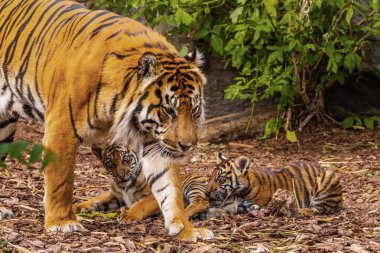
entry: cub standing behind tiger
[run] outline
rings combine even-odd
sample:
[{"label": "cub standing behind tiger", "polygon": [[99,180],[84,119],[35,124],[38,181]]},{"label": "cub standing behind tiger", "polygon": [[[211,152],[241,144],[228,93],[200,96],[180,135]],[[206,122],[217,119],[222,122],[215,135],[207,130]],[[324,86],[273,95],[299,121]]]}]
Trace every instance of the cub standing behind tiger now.
[{"label": "cub standing behind tiger", "polygon": [[[203,86],[206,80],[199,68],[200,60],[195,51],[184,57],[162,36],[138,22],[104,10],[91,11],[74,1],[55,0],[0,1],[0,143],[12,142],[16,128],[16,121],[20,118],[43,122],[45,126],[44,145],[56,155],[57,159],[47,165],[45,171],[45,229],[49,232],[68,232],[83,231],[84,227],[77,221],[72,209],[75,159],[78,146],[83,143],[100,142],[103,137],[119,143],[127,143],[138,153],[142,163],[142,169],[158,202],[165,219],[165,225],[169,235],[178,235],[179,239],[195,241],[199,238],[209,237],[209,230],[193,227],[184,213],[180,179],[180,160],[188,155],[197,142],[197,133],[204,117],[203,102]],[[0,218],[10,217],[10,211],[0,206]]]},{"label": "cub standing behind tiger", "polygon": [[274,193],[280,189],[287,190],[294,194],[298,205],[298,211],[302,214],[306,215],[321,214],[328,214],[340,210],[342,203],[342,189],[337,174],[332,170],[325,170],[311,164],[300,162],[280,169],[272,170],[257,169],[251,167],[249,158],[242,156],[238,157],[234,162],[219,153],[217,165],[213,171],[208,185],[206,190],[206,194],[211,197],[222,201],[233,196],[237,196],[243,199],[261,207],[265,207],[271,199]]}]

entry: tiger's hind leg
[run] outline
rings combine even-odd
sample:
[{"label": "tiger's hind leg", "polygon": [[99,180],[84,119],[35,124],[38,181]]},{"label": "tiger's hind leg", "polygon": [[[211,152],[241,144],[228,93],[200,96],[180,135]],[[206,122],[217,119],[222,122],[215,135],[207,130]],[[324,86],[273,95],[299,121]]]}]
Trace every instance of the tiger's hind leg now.
[{"label": "tiger's hind leg", "polygon": [[306,208],[299,209],[299,212],[307,216],[321,214],[327,214],[335,212],[341,209],[342,203],[342,188],[340,184],[340,180],[338,175],[332,170],[328,170],[323,172],[317,177],[315,185],[312,190],[310,195],[310,207]]},{"label": "tiger's hind leg", "polygon": [[125,205],[125,204],[122,198],[114,195],[114,194],[111,190],[109,191],[101,194],[90,199],[86,201],[75,204],[72,206],[74,213],[84,212],[99,211],[105,211],[114,210],[120,208]]}]

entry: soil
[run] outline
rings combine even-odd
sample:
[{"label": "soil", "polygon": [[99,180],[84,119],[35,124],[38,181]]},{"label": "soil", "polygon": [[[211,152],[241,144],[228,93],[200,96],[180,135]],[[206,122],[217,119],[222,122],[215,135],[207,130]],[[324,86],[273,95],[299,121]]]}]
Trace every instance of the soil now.
[{"label": "soil", "polygon": [[[278,217],[266,216],[259,210],[248,214],[192,222],[195,226],[208,228],[214,231],[216,239],[194,243],[181,242],[167,235],[162,217],[158,216],[133,225],[121,225],[116,220],[99,217],[91,218],[77,217],[89,231],[83,233],[61,234],[48,234],[44,232],[43,189],[43,174],[38,168],[38,164],[29,169],[13,161],[7,161],[8,170],[0,172],[0,203],[14,211],[16,217],[6,220],[0,220],[0,251],[19,252],[196,252],[335,252],[380,252],[380,131],[348,131],[330,126],[321,126],[306,129],[298,135],[299,143],[289,143],[282,137],[266,140],[250,139],[242,141],[215,145],[201,142],[182,171],[207,175],[211,171],[216,161],[215,154],[221,150],[227,157],[236,157],[240,154],[246,154],[256,166],[272,168],[279,167],[291,162],[300,161],[317,162],[322,166],[334,168],[340,173],[344,192],[344,203],[342,211],[333,215],[322,215],[309,218]],[[74,200],[79,201],[84,200],[107,190],[109,177],[91,152],[89,147],[81,147],[77,156]],[[40,142],[42,138],[43,128],[39,125],[30,125],[20,122],[16,138]]]}]

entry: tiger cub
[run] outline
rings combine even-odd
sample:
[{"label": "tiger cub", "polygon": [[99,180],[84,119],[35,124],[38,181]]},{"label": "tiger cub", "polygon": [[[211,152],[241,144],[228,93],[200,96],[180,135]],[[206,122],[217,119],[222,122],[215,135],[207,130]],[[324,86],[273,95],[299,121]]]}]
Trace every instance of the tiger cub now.
[{"label": "tiger cub", "polygon": [[[103,148],[96,146],[92,146],[92,151],[106,169],[112,176],[111,188],[108,192],[104,193],[84,202],[72,205],[74,212],[105,211],[117,209],[123,206],[129,207],[129,210],[123,211],[120,216],[120,220],[125,223],[129,223],[142,220],[149,216],[158,212],[159,207],[150,191],[147,181],[143,175],[138,157],[135,152],[127,147],[114,144]],[[183,194],[186,214],[189,218],[196,216],[200,218],[212,218],[226,214],[245,213],[258,209],[259,207],[238,197],[229,199],[221,202],[213,201],[210,208],[210,204],[205,193],[209,178],[196,175],[186,174],[182,179]]]},{"label": "tiger cub", "polygon": [[[141,164],[135,152],[126,147],[114,144],[106,147],[104,149],[98,146],[93,146],[92,151],[101,162],[106,169],[112,176],[111,189],[107,192],[97,196],[87,201],[73,205],[74,212],[85,212],[98,210],[102,211],[106,211],[119,208],[123,206],[129,207],[129,209],[121,213],[120,220],[126,223],[142,220],[151,215],[160,211],[159,207],[142,172]],[[205,194],[205,188],[208,181],[207,177],[189,175],[182,177],[183,191],[186,208],[185,213],[189,218],[206,211],[209,207],[209,203]]]},{"label": "tiger cub", "polygon": [[206,189],[206,194],[210,197],[222,201],[233,196],[243,198],[243,199],[261,207],[265,207],[271,199],[274,193],[280,189],[286,190],[292,193],[295,197],[298,212],[305,215],[324,214],[328,214],[340,210],[342,203],[342,189],[340,184],[338,175],[332,170],[326,170],[308,163],[300,162],[277,170],[261,169],[251,167],[249,158],[242,156],[238,157],[234,162],[219,153],[217,160],[217,165],[214,169]]}]

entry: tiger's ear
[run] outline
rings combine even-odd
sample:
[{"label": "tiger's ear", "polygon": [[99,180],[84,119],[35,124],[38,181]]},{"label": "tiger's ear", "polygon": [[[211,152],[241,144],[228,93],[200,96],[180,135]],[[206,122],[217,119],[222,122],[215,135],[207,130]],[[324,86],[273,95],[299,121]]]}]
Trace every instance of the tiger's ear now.
[{"label": "tiger's ear", "polygon": [[150,77],[154,77],[156,68],[157,66],[157,59],[155,55],[151,52],[147,52],[140,57],[139,62],[138,75],[138,79],[142,78],[143,80],[145,79],[149,79]]},{"label": "tiger's ear", "polygon": [[185,57],[186,60],[193,63],[198,67],[202,67],[204,62],[203,58],[203,54],[199,53],[196,49],[194,49],[188,53]]},{"label": "tiger's ear", "polygon": [[100,160],[101,160],[102,156],[102,148],[97,145],[92,145],[91,150],[94,155]]},{"label": "tiger's ear", "polygon": [[224,156],[221,152],[218,152],[217,159],[217,164],[219,164],[223,162],[227,162],[228,160],[228,158]]},{"label": "tiger's ear", "polygon": [[235,160],[234,165],[235,171],[238,176],[246,174],[247,170],[248,171],[250,164],[250,159],[248,157],[244,156],[240,156]]}]

